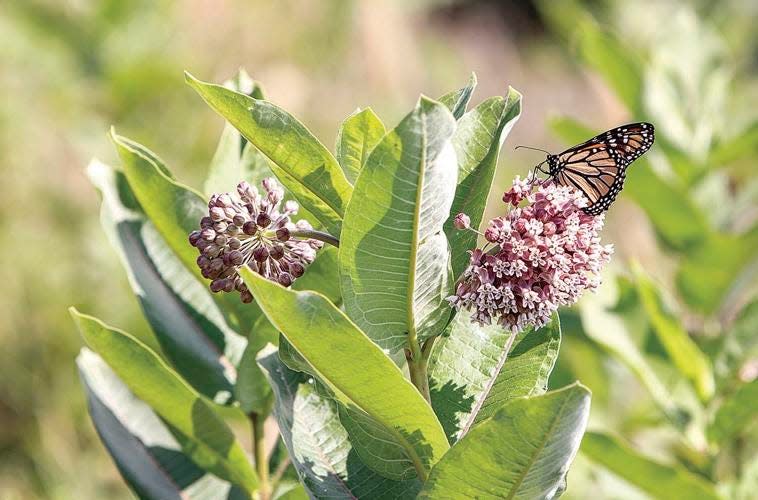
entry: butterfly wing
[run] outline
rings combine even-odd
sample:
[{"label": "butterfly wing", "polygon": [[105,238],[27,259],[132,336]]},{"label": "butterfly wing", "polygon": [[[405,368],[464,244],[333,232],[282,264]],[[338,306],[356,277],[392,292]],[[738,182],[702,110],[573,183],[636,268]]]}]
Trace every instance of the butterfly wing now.
[{"label": "butterfly wing", "polygon": [[590,202],[589,206],[584,211],[595,216],[606,210],[615,199],[623,185],[627,166],[650,148],[654,141],[654,126],[645,122],[625,125],[612,129],[558,155],[553,174],[554,179],[560,184],[578,189],[583,192]]}]

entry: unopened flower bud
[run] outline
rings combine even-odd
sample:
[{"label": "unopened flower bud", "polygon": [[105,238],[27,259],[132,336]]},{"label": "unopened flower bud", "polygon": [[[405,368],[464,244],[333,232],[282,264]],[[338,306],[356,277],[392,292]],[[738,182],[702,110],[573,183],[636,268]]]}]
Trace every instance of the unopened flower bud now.
[{"label": "unopened flower bud", "polygon": [[458,213],[454,219],[454,225],[457,229],[461,230],[470,228],[470,218],[464,213]]},{"label": "unopened flower bud", "polygon": [[229,195],[225,193],[219,196],[216,201],[216,206],[223,208],[228,208],[232,207],[232,201]]},{"label": "unopened flower bud", "polygon": [[304,273],[305,269],[303,265],[297,262],[291,262],[288,267],[289,267],[289,271],[292,275],[294,278],[298,278],[302,276]]},{"label": "unopened flower bud", "polygon": [[230,224],[226,229],[226,234],[231,237],[235,236],[239,234],[240,230],[236,225],[232,224]]},{"label": "unopened flower bud", "polygon": [[284,255],[284,247],[280,245],[273,245],[270,250],[269,254],[273,259],[277,260],[281,259]]},{"label": "unopened flower bud", "polygon": [[232,219],[234,225],[238,227],[242,227],[244,225],[245,221],[245,217],[239,214],[236,214]]},{"label": "unopened flower bud", "polygon": [[225,219],[226,215],[224,209],[217,207],[213,206],[215,207],[211,208],[209,212],[210,214],[211,219],[215,222],[221,221]]},{"label": "unopened flower bud", "polygon": [[232,265],[236,266],[240,266],[243,263],[244,259],[244,255],[238,250],[234,250],[227,255],[229,255],[229,259]]},{"label": "unopened flower bud", "polygon": [[206,229],[201,230],[200,235],[202,239],[208,241],[212,241],[214,240],[216,236],[216,232],[211,228],[206,228]]},{"label": "unopened flower bud", "polygon": [[296,214],[299,208],[299,207],[298,203],[293,200],[289,200],[284,203],[285,212],[289,215]]},{"label": "unopened flower bud", "polygon": [[225,245],[226,244],[228,239],[225,235],[221,234],[218,234],[214,240],[215,244],[221,247]]},{"label": "unopened flower bud", "polygon": [[216,232],[221,233],[222,233],[226,230],[228,226],[227,222],[223,221],[219,221],[219,222],[214,223],[213,228]]},{"label": "unopened flower bud", "polygon": [[194,247],[201,238],[201,232],[197,230],[190,232],[189,239],[189,243]]},{"label": "unopened flower bud", "polygon": [[241,241],[238,239],[233,237],[228,240],[227,244],[230,249],[235,250],[239,249],[241,245]]},{"label": "unopened flower bud", "polygon": [[271,218],[267,213],[263,212],[261,212],[257,217],[256,221],[258,226],[264,228],[268,227],[271,222]]},{"label": "unopened flower bud", "polygon": [[206,216],[201,219],[200,223],[200,227],[204,229],[205,228],[209,228],[213,226],[213,221],[211,217],[207,216]]},{"label": "unopened flower bud", "polygon": [[251,236],[256,234],[257,230],[257,227],[254,221],[247,221],[243,226],[243,232],[246,234]]},{"label": "unopened flower bud", "polygon": [[223,290],[225,283],[224,279],[216,279],[211,282],[210,286],[210,290],[215,293],[217,293]]},{"label": "unopened flower bud", "polygon": [[259,246],[261,247],[256,248],[253,253],[253,257],[256,261],[260,262],[264,262],[268,257],[269,255],[269,251],[263,246]]},{"label": "unopened flower bud", "polygon": [[290,238],[290,233],[289,229],[285,227],[282,227],[276,230],[276,236],[279,241],[285,242],[289,240]]},{"label": "unopened flower bud", "polygon": [[292,277],[287,273],[285,272],[278,275],[278,282],[283,286],[287,287],[291,285],[292,283]]},{"label": "unopened flower bud", "polygon": [[245,290],[247,291],[242,292],[240,296],[242,302],[244,303],[248,303],[252,302],[253,298],[252,294],[249,290]]}]

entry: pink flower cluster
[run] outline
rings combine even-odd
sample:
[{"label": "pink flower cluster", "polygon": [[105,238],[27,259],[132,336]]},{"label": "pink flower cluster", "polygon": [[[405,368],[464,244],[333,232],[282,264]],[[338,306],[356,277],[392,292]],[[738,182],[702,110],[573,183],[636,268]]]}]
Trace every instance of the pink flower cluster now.
[{"label": "pink flower cluster", "polygon": [[[558,307],[574,304],[585,290],[594,290],[599,284],[599,273],[603,265],[608,262],[613,251],[612,245],[600,245],[599,231],[603,228],[604,215],[594,216],[586,214],[583,210],[589,202],[579,191],[542,179],[521,180],[517,176],[511,189],[503,195],[503,201],[513,206],[506,215],[491,220],[484,234],[488,244],[472,251],[470,264],[457,286],[455,295],[447,299],[458,309],[464,308],[472,311],[472,319],[482,324],[491,324],[493,320],[511,331],[522,331],[530,326],[541,327],[547,324]],[[517,207],[524,199],[528,203],[522,207]]]}]

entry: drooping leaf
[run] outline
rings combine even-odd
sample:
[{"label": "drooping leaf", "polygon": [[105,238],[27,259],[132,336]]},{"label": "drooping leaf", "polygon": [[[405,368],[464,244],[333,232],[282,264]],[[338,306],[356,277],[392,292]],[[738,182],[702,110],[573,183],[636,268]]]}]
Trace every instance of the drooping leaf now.
[{"label": "drooping leaf", "polygon": [[429,364],[430,389],[433,407],[451,443],[458,440],[470,430],[475,424],[492,415],[507,402],[517,397],[538,395],[545,392],[548,378],[557,358],[560,344],[560,323],[557,316],[547,327],[535,331],[530,329],[520,333],[511,339],[512,334],[498,325],[484,327],[470,321],[467,313],[459,313],[451,323],[446,334],[437,339]]},{"label": "drooping leaf", "polygon": [[340,275],[345,309],[350,317],[374,341],[393,352],[407,345],[441,333],[450,315],[450,307],[444,299],[451,294],[453,283],[450,269],[448,243],[443,230],[454,196],[456,173],[455,153],[451,140],[456,125],[453,117],[443,105],[422,97],[413,111],[373,149],[356,182],[353,196],[345,214],[339,254]]},{"label": "drooping leaf", "polygon": [[305,208],[321,221],[329,232],[337,237],[340,233],[341,222],[352,188],[334,157],[302,123],[282,109],[267,101],[253,98],[216,85],[202,82],[186,73],[186,82],[194,88],[209,105],[240,131],[243,136],[254,145],[273,162],[272,170]]},{"label": "drooping leaf", "polygon": [[460,231],[453,226],[455,215],[462,212],[469,216],[472,228],[477,229],[481,224],[489,192],[493,182],[501,146],[511,129],[518,120],[521,112],[521,94],[510,87],[506,98],[494,97],[486,100],[460,118],[453,139],[458,165],[458,180],[453,205],[444,228],[451,247],[453,276],[458,277],[468,265],[469,257],[467,252],[476,246],[477,236],[473,231]]},{"label": "drooping leaf", "polygon": [[552,498],[563,490],[568,469],[579,447],[589,415],[590,403],[590,391],[577,383],[560,390],[529,398],[518,398],[506,404],[491,417],[473,429],[450,450],[434,468],[420,496],[426,498],[502,498],[519,499]]},{"label": "drooping leaf", "polygon": [[84,347],[77,358],[80,379],[85,389],[90,417],[101,439],[111,455],[123,478],[136,495],[143,499],[238,500],[250,498],[243,490],[210,474],[198,467],[182,449],[182,445],[147,404],[136,397],[98,355]]},{"label": "drooping leaf", "polygon": [[370,107],[356,111],[343,122],[339,130],[336,141],[336,157],[349,182],[354,183],[362,167],[371,151],[386,133],[384,125],[380,119]]},{"label": "drooping leaf", "polygon": [[70,312],[84,339],[91,349],[97,353],[136,396],[150,406],[160,417],[186,440],[184,450],[199,467],[239,486],[250,494],[257,488],[258,480],[241,446],[230,429],[216,412],[211,404],[205,400],[153,352],[142,343],[123,331],[110,327],[93,317],[82,314],[71,307]]},{"label": "drooping leaf", "polygon": [[347,433],[341,424],[335,402],[321,395],[303,374],[288,369],[278,358],[276,351],[261,352],[259,363],[267,375],[276,394],[274,413],[291,458],[308,493],[315,498],[386,498],[413,499],[421,487],[419,480],[394,481],[381,476],[363,464],[352,447]]},{"label": "drooping leaf", "polygon": [[661,297],[654,283],[643,272],[639,265],[633,266],[638,294],[654,331],[669,357],[677,368],[693,385],[701,400],[706,401],[712,397],[715,385],[712,368],[709,360],[689,336],[680,321],[670,312],[664,309]]},{"label": "drooping leaf", "polygon": [[210,296],[210,292],[184,267],[142,211],[123,174],[94,160],[87,169],[89,178],[102,194],[101,223],[111,242],[118,251],[132,287],[164,353],[175,369],[199,392],[219,403],[231,403],[233,386],[237,377],[236,367],[245,348],[245,340],[227,325],[222,314]]},{"label": "drooping leaf", "polygon": [[[150,220],[166,243],[182,262],[197,278],[204,286],[208,283],[201,275],[196,263],[197,251],[186,241],[190,232],[199,228],[199,221],[207,212],[207,204],[199,193],[181,184],[166,174],[167,170],[158,157],[144,147],[111,131],[111,136],[121,160],[124,174],[133,193],[146,216]],[[257,308],[242,304],[237,296],[229,294],[213,294],[214,299],[219,305],[231,327],[245,334],[259,315]]]},{"label": "drooping leaf", "polygon": [[[226,123],[215,152],[210,164],[207,177],[204,186],[204,192],[209,198],[212,194],[227,192],[242,180],[249,180],[251,164],[245,154],[248,143],[231,124]],[[244,70],[240,70],[234,79],[228,81],[224,84],[227,88],[258,99],[263,99],[263,92],[259,82],[254,81]]]},{"label": "drooping leaf", "polygon": [[477,85],[477,79],[476,74],[472,72],[468,84],[460,89],[450,92],[440,97],[438,101],[448,107],[457,121],[465,114],[469,102]]},{"label": "drooping leaf", "polygon": [[743,384],[721,404],[717,410],[712,421],[707,428],[707,434],[710,441],[716,444],[721,444],[738,435],[749,426],[758,421],[758,378]]},{"label": "drooping leaf", "polygon": [[601,433],[593,432],[586,432],[581,448],[582,454],[638,487],[656,499],[667,500],[678,498],[716,499],[720,498],[716,493],[712,484],[682,468],[659,463],[640,454],[618,439]]},{"label": "drooping leaf", "polygon": [[370,415],[404,450],[420,478],[424,479],[431,467],[449,447],[443,431],[431,408],[416,389],[402,374],[393,361],[347,318],[344,313],[321,295],[314,292],[297,292],[283,287],[244,269],[242,276],[271,323],[279,330],[341,403]]}]

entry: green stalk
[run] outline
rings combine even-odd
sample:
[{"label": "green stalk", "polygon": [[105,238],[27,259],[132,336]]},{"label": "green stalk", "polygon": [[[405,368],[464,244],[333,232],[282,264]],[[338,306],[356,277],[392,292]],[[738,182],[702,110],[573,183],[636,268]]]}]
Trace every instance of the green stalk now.
[{"label": "green stalk", "polygon": [[428,403],[431,404],[430,391],[429,389],[427,367],[428,369],[428,359],[432,349],[431,349],[434,342],[434,338],[430,338],[421,346],[415,341],[409,342],[409,348],[405,352],[411,381],[416,387]]},{"label": "green stalk", "polygon": [[258,413],[250,413],[249,416],[251,424],[253,453],[259,481],[259,494],[260,500],[269,500],[271,495],[269,480],[269,468],[267,455],[265,450],[264,433],[264,419]]}]

